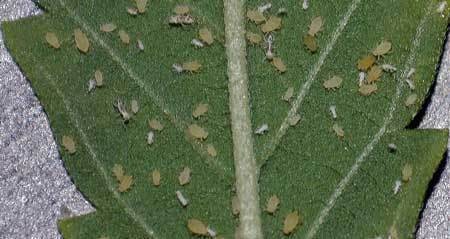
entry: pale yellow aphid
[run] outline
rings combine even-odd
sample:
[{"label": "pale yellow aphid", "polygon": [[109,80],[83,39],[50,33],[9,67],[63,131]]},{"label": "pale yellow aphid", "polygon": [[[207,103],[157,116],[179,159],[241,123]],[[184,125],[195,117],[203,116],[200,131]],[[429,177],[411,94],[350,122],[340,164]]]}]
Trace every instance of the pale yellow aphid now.
[{"label": "pale yellow aphid", "polygon": [[246,35],[247,40],[252,44],[258,44],[262,42],[262,37],[258,34],[251,32],[247,32]]},{"label": "pale yellow aphid", "polygon": [[293,233],[299,224],[303,224],[302,223],[300,220],[300,216],[298,212],[299,211],[295,211],[290,213],[285,217],[283,228],[283,232],[285,235],[289,235]]},{"label": "pale yellow aphid", "polygon": [[94,74],[94,76],[96,83],[96,87],[102,87],[103,85],[103,74],[100,70],[96,70]]},{"label": "pale yellow aphid", "polygon": [[184,167],[183,171],[181,172],[180,173],[178,177],[179,183],[181,186],[185,185],[189,183],[191,179],[191,171],[189,167]]},{"label": "pale yellow aphid", "polygon": [[201,127],[196,124],[193,124],[188,127],[188,131],[189,135],[195,138],[200,140],[204,140],[208,137],[208,133]]},{"label": "pale yellow aphid", "polygon": [[266,33],[271,32],[277,30],[281,28],[282,19],[278,17],[274,16],[270,16],[270,17],[262,26],[261,24],[261,29],[263,33]]},{"label": "pale yellow aphid", "polygon": [[190,232],[195,235],[202,236],[207,236],[208,234],[207,226],[204,223],[197,219],[189,219],[188,222],[187,226]]},{"label": "pale yellow aphid", "polygon": [[282,101],[283,100],[287,102],[291,102],[290,101],[294,94],[294,89],[293,87],[289,87],[286,91],[282,97]]},{"label": "pale yellow aphid", "polygon": [[155,187],[156,187],[160,186],[161,182],[161,176],[160,171],[156,169],[157,170],[153,170],[152,175],[152,182]]},{"label": "pale yellow aphid", "polygon": [[376,58],[371,54],[368,55],[359,60],[357,65],[358,69],[365,72],[372,67],[376,60]]},{"label": "pale yellow aphid", "polygon": [[319,17],[316,17],[312,20],[310,25],[309,28],[308,34],[312,36],[316,36],[317,33],[323,30],[323,20],[321,16],[317,16]]},{"label": "pale yellow aphid", "polygon": [[373,84],[362,84],[359,88],[359,93],[364,96],[368,96],[374,93],[378,90],[377,86],[374,82]]},{"label": "pale yellow aphid", "polygon": [[208,28],[204,27],[199,30],[199,36],[200,40],[207,44],[207,45],[211,45],[214,41],[214,38],[211,32]]},{"label": "pale yellow aphid", "polygon": [[118,182],[122,181],[122,180],[124,176],[124,171],[122,165],[118,164],[115,164],[112,170],[113,173],[116,178]]},{"label": "pale yellow aphid", "polygon": [[345,133],[342,127],[340,126],[336,123],[334,124],[333,124],[332,128],[335,133],[339,138],[343,138],[345,134]]},{"label": "pale yellow aphid", "polygon": [[264,15],[260,11],[256,10],[248,10],[246,14],[248,19],[253,22],[257,24],[261,24],[262,22],[266,21],[266,19]]},{"label": "pale yellow aphid", "polygon": [[111,23],[107,23],[105,24],[104,24],[100,26],[100,30],[103,32],[112,32],[116,30],[117,28],[117,26],[115,24]]},{"label": "pale yellow aphid", "polygon": [[303,42],[304,44],[311,53],[314,53],[318,50],[318,46],[315,37],[312,36],[308,34],[304,37]]},{"label": "pale yellow aphid", "polygon": [[332,76],[331,78],[325,81],[324,80],[323,86],[325,89],[330,90],[330,89],[333,90],[337,89],[342,85],[343,79],[341,77],[337,76]]},{"label": "pale yellow aphid", "polygon": [[124,44],[129,44],[130,42],[130,38],[128,34],[128,33],[123,30],[119,30],[119,32],[118,33],[121,40]]},{"label": "pale yellow aphid", "polygon": [[268,200],[266,205],[266,209],[265,210],[270,214],[274,214],[277,209],[278,209],[278,205],[280,204],[280,200],[279,199],[276,195],[272,195]]},{"label": "pale yellow aphid", "polygon": [[202,103],[198,104],[192,113],[192,116],[195,118],[200,118],[198,117],[202,116],[208,112],[208,104],[207,104]]},{"label": "pale yellow aphid", "polygon": [[386,54],[391,50],[392,46],[392,45],[389,41],[383,40],[372,52],[373,55],[376,56],[382,56]]},{"label": "pale yellow aphid", "polygon": [[281,73],[287,72],[285,71],[287,70],[286,66],[280,57],[274,57],[272,60],[272,65]]},{"label": "pale yellow aphid", "polygon": [[410,94],[407,98],[405,102],[405,104],[408,108],[409,107],[415,104],[418,98],[418,95],[416,94]]},{"label": "pale yellow aphid", "polygon": [[185,71],[191,72],[192,73],[199,72],[202,65],[197,61],[192,61],[188,62],[182,64],[182,69]]},{"label": "pale yellow aphid", "polygon": [[237,196],[233,196],[232,199],[232,212],[234,216],[235,214],[235,216],[239,214],[240,213],[239,202],[239,198]]},{"label": "pale yellow aphid", "polygon": [[72,137],[64,135],[62,138],[62,144],[64,147],[69,153],[70,154],[74,154],[76,151],[75,143]]},{"label": "pale yellow aphid", "polygon": [[410,181],[413,173],[413,169],[411,165],[409,164],[405,164],[402,170],[402,181],[405,182],[405,183]]},{"label": "pale yellow aphid", "polygon": [[382,75],[383,71],[383,69],[377,65],[374,65],[369,71],[366,79],[369,84],[373,83],[379,80]]},{"label": "pale yellow aphid", "polygon": [[78,28],[74,30],[74,32],[75,42],[78,49],[83,53],[87,53],[89,49],[90,44],[88,39],[86,35],[79,29]]},{"label": "pale yellow aphid", "polygon": [[297,125],[301,118],[302,117],[298,114],[296,114],[294,115],[290,117],[289,116],[288,122],[290,126],[294,126]]},{"label": "pale yellow aphid", "polygon": [[136,2],[137,9],[140,14],[144,13],[146,11],[147,1],[148,0],[135,0]]},{"label": "pale yellow aphid", "polygon": [[217,156],[217,152],[214,146],[210,144],[207,145],[207,150],[208,154],[212,157],[216,157]]},{"label": "pale yellow aphid", "polygon": [[179,15],[185,15],[189,13],[190,11],[190,10],[189,6],[185,5],[178,5],[174,8],[173,12]]},{"label": "pale yellow aphid", "polygon": [[155,119],[151,119],[150,121],[149,119],[149,127],[154,130],[161,131],[165,128],[164,127],[161,122]]},{"label": "pale yellow aphid", "polygon": [[131,102],[131,110],[135,115],[139,110],[139,105],[137,101],[138,100],[134,100],[134,98]]},{"label": "pale yellow aphid", "polygon": [[122,180],[120,180],[118,190],[120,192],[124,192],[130,189],[133,182],[133,177],[128,175],[124,175],[122,178]]},{"label": "pale yellow aphid", "polygon": [[47,32],[45,36],[45,38],[47,42],[51,46],[56,49],[59,49],[60,47],[60,43],[58,38],[57,37],[55,33],[51,32]]}]

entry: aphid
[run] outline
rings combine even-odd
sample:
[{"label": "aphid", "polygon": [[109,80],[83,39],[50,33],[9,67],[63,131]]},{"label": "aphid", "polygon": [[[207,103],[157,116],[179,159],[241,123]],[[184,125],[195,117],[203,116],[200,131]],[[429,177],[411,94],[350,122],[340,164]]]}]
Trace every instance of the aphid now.
[{"label": "aphid", "polygon": [[204,47],[204,43],[198,39],[194,38],[193,40],[192,38],[191,44],[195,46],[195,47],[202,48]]},{"label": "aphid", "polygon": [[406,80],[405,80],[408,85],[408,86],[411,90],[415,90],[415,86],[413,81],[412,80],[407,78]]},{"label": "aphid", "polygon": [[178,26],[185,25],[189,25],[194,23],[194,17],[188,14],[184,14],[182,15],[178,15],[170,16],[169,19],[169,24],[172,25],[180,25]]},{"label": "aphid", "polygon": [[134,7],[128,7],[127,10],[128,14],[133,15],[131,16],[136,16],[138,13],[138,9]]},{"label": "aphid", "polygon": [[280,200],[279,199],[276,195],[272,195],[268,200],[266,206],[266,211],[270,214],[274,214],[277,209],[278,209],[278,205],[280,204]]},{"label": "aphid", "polygon": [[161,182],[161,175],[159,170],[153,170],[152,175],[152,181],[154,186],[156,187],[160,186]]},{"label": "aphid", "polygon": [[311,53],[314,53],[318,50],[318,46],[315,37],[312,36],[308,34],[304,37],[303,42],[304,44]]},{"label": "aphid", "polygon": [[388,239],[399,239],[398,233],[396,228],[395,225],[394,226],[393,224],[389,230],[388,235]]},{"label": "aphid", "polygon": [[366,75],[366,73],[362,71],[359,72],[358,85],[361,86],[364,84],[364,83]]},{"label": "aphid", "polygon": [[192,116],[195,118],[200,118],[198,117],[202,116],[208,112],[208,104],[201,103],[197,105],[195,109],[192,113]]},{"label": "aphid", "polygon": [[337,89],[342,85],[343,79],[341,77],[337,76],[334,76],[329,79],[325,81],[324,80],[323,86],[325,89],[330,90],[330,89],[333,90]]},{"label": "aphid", "polygon": [[173,65],[172,63],[172,68],[174,72],[178,73],[182,73],[184,70],[182,65],[175,63]]},{"label": "aphid", "polygon": [[113,167],[112,171],[118,182],[122,181],[124,175],[124,171],[122,165],[118,164],[115,164]]},{"label": "aphid", "polygon": [[445,9],[446,9],[448,4],[447,5],[447,1],[444,1],[440,2],[437,9],[437,13],[441,14],[442,17],[445,17],[443,13],[444,13]]},{"label": "aphid", "polygon": [[272,34],[267,34],[264,39],[264,40],[266,44],[266,54],[265,52],[266,57],[268,60],[272,60],[274,56],[273,50],[274,46],[274,38]]},{"label": "aphid", "polygon": [[281,28],[282,19],[278,17],[274,16],[270,16],[270,17],[261,27],[262,32],[265,33],[272,32]]},{"label": "aphid", "polygon": [[103,32],[112,32],[116,30],[117,28],[117,26],[115,24],[111,23],[107,23],[105,24],[104,24],[100,26],[100,30]]},{"label": "aphid", "polygon": [[154,130],[161,131],[162,131],[164,127],[160,122],[161,121],[159,121],[155,119],[151,119],[153,120],[149,120],[149,127]]},{"label": "aphid", "polygon": [[298,114],[295,114],[291,116],[288,120],[288,122],[290,126],[294,126],[297,125],[301,118],[302,117]]},{"label": "aphid", "polygon": [[384,64],[381,66],[384,71],[390,73],[396,72],[397,70],[398,69],[394,66],[389,64]]},{"label": "aphid", "polygon": [[339,138],[343,138],[345,133],[344,132],[343,128],[336,123],[334,124],[333,124],[332,128],[335,133]]},{"label": "aphid", "polygon": [[293,87],[289,87],[286,91],[284,95],[282,96],[282,100],[287,101],[285,102],[290,102],[291,98],[292,98],[294,93],[294,89]]},{"label": "aphid", "polygon": [[95,83],[96,81],[96,87],[102,87],[103,85],[103,74],[100,70],[96,70],[94,73]]},{"label": "aphid", "polygon": [[217,152],[214,146],[210,144],[207,145],[207,150],[208,154],[212,157],[216,157],[217,156]]},{"label": "aphid", "polygon": [[372,67],[376,60],[375,56],[374,56],[371,54],[368,55],[359,60],[357,66],[360,71],[364,71],[364,72],[368,70],[368,69]]},{"label": "aphid", "polygon": [[254,10],[248,10],[246,14],[248,19],[256,24],[260,24],[266,20],[265,16],[260,11]]},{"label": "aphid", "polygon": [[400,191],[402,183],[400,180],[396,180],[394,184],[393,190],[394,194],[394,195],[398,194],[399,190]]},{"label": "aphid", "polygon": [[258,34],[251,32],[247,32],[246,35],[247,40],[252,44],[257,44],[261,43],[262,39],[262,37]]},{"label": "aphid", "polygon": [[389,41],[383,40],[372,52],[373,55],[378,57],[386,54],[391,50],[392,46],[392,45]]},{"label": "aphid", "polygon": [[213,229],[208,225],[207,230],[208,235],[213,238],[216,238],[217,234],[215,230]]},{"label": "aphid", "polygon": [[312,20],[310,25],[309,28],[308,34],[314,37],[319,32],[323,30],[323,20],[321,16],[317,16],[319,17],[316,17]]},{"label": "aphid", "polygon": [[307,10],[309,8],[309,4],[308,0],[303,0],[302,6],[303,10]]},{"label": "aphid", "polygon": [[239,198],[237,196],[233,196],[232,199],[232,212],[234,216],[235,214],[235,216],[239,214],[240,210],[239,205]]},{"label": "aphid", "polygon": [[409,107],[415,104],[417,100],[418,97],[417,94],[410,94],[407,98],[405,102],[405,106]]},{"label": "aphid", "polygon": [[212,34],[208,28],[204,27],[199,30],[199,36],[200,40],[207,44],[207,45],[211,45],[214,41],[213,35]]},{"label": "aphid", "polygon": [[59,49],[60,47],[60,43],[56,35],[52,32],[47,32],[45,36],[45,38],[47,42],[51,46],[56,49]]},{"label": "aphid", "polygon": [[129,175],[124,175],[120,181],[119,183],[118,190],[120,192],[124,192],[130,189],[133,182],[133,177]]},{"label": "aphid", "polygon": [[283,232],[285,235],[289,235],[293,233],[299,224],[302,224],[298,211],[296,211],[289,213],[285,218],[283,228]]},{"label": "aphid", "polygon": [[393,143],[392,143],[388,144],[388,146],[389,152],[394,153],[397,151],[397,146]]},{"label": "aphid", "polygon": [[182,67],[183,71],[187,71],[192,73],[197,72],[199,72],[202,65],[197,61],[190,61],[192,62],[187,62],[182,64]]},{"label": "aphid", "polygon": [[372,84],[364,84],[359,87],[359,93],[364,96],[368,96],[371,95],[371,94],[376,92],[377,90],[378,89],[376,84],[374,83]]},{"label": "aphid", "polygon": [[192,234],[200,236],[204,236],[208,235],[208,232],[207,227],[204,223],[199,220],[195,219],[189,219],[188,221],[188,225],[187,225],[189,230]]},{"label": "aphid", "polygon": [[184,167],[182,173],[181,171],[178,178],[179,182],[179,183],[181,186],[185,185],[189,183],[191,179],[191,171],[189,167]]},{"label": "aphid", "polygon": [[152,145],[153,144],[155,139],[154,140],[155,136],[153,131],[149,131],[147,135],[147,143],[148,145]]},{"label": "aphid", "polygon": [[329,108],[331,115],[334,120],[337,119],[336,105],[335,107],[335,105],[331,105]]},{"label": "aphid", "polygon": [[126,109],[125,104],[119,99],[118,99],[116,104],[115,106],[119,112],[125,122],[127,122],[129,121],[131,117],[127,110]]},{"label": "aphid", "polygon": [[96,80],[94,79],[90,79],[88,82],[88,93],[89,93],[96,88]]},{"label": "aphid", "polygon": [[188,127],[188,131],[189,135],[197,139],[201,140],[205,140],[208,136],[208,132],[207,132],[201,127],[196,124],[193,124]]},{"label": "aphid", "polygon": [[143,42],[139,39],[137,39],[137,48],[142,51],[145,49]]},{"label": "aphid", "polygon": [[70,154],[74,154],[76,151],[75,143],[72,137],[64,135],[62,138],[62,144],[64,147],[69,153]]},{"label": "aphid", "polygon": [[269,10],[270,8],[271,10],[272,4],[270,3],[266,3],[266,4],[259,6],[258,9],[259,12],[263,13]]},{"label": "aphid", "polygon": [[269,128],[268,124],[262,124],[260,127],[255,130],[255,134],[259,135],[266,134],[264,133],[268,132]]},{"label": "aphid", "polygon": [[413,173],[413,169],[411,165],[409,164],[405,164],[402,170],[402,181],[406,183],[410,181]]},{"label": "aphid", "polygon": [[146,10],[147,0],[136,0],[136,4],[138,12],[141,14],[145,12]]},{"label": "aphid", "polygon": [[367,75],[367,83],[371,84],[372,83],[378,81],[382,75],[383,70],[378,66],[376,65],[374,65],[369,71]]},{"label": "aphid", "polygon": [[176,193],[177,198],[180,203],[183,207],[186,207],[189,203],[188,199],[185,197],[184,196],[181,192],[182,191],[177,190]]},{"label": "aphid", "polygon": [[75,42],[78,49],[83,53],[87,53],[89,49],[90,44],[89,41],[87,37],[81,30],[77,28],[77,29],[74,30]]},{"label": "aphid", "polygon": [[190,10],[189,6],[185,5],[177,5],[174,9],[174,13],[176,13],[178,15],[185,15],[189,13],[190,11]]},{"label": "aphid", "polygon": [[137,101],[133,99],[131,102],[131,110],[133,114],[136,114],[139,110],[139,105]]},{"label": "aphid", "polygon": [[281,73],[284,73],[286,70],[286,66],[280,57],[273,57],[272,61],[272,65],[276,67],[275,68]]},{"label": "aphid", "polygon": [[279,8],[277,12],[277,15],[286,15],[288,12],[286,8],[282,7],[283,8]]},{"label": "aphid", "polygon": [[119,30],[119,33],[118,33],[121,40],[124,44],[129,44],[130,42],[130,38],[128,34],[129,33],[127,33],[123,30]]}]

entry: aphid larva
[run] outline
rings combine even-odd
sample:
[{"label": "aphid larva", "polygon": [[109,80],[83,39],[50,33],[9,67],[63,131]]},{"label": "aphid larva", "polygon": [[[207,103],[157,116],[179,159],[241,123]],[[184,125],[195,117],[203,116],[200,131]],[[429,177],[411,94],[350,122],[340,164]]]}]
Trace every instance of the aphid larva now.
[{"label": "aphid larva", "polygon": [[391,50],[392,46],[391,42],[384,40],[372,51],[372,53],[373,55],[378,57],[386,54]]},{"label": "aphid larva", "polygon": [[139,110],[139,105],[136,99],[135,101],[134,98],[131,102],[131,110],[133,114],[136,114]]},{"label": "aphid larva", "polygon": [[360,73],[359,71],[358,85],[361,87],[364,83],[366,75],[366,73],[362,71]]},{"label": "aphid larva", "polygon": [[208,235],[213,238],[216,238],[217,234],[215,230],[208,225],[207,230]]},{"label": "aphid larva", "polygon": [[181,191],[177,190],[176,193],[177,198],[180,203],[183,207],[186,207],[189,203],[188,199],[185,197],[184,196]]},{"label": "aphid larva", "polygon": [[182,186],[183,186],[189,183],[191,179],[191,171],[189,167],[184,167],[182,172],[180,172],[178,179],[179,180],[179,184]]},{"label": "aphid larva", "polygon": [[208,104],[201,103],[196,106],[194,111],[192,112],[192,116],[195,118],[200,118],[198,117],[202,116],[208,112]]},{"label": "aphid larva", "polygon": [[154,186],[156,187],[160,186],[161,182],[161,175],[159,170],[154,170],[152,173],[152,181]]},{"label": "aphid larva", "polygon": [[103,74],[100,70],[96,70],[94,73],[95,83],[96,81],[96,87],[102,87],[103,85]]},{"label": "aphid larva", "polygon": [[309,7],[309,1],[307,0],[303,0],[302,6],[303,10],[307,10]]},{"label": "aphid larva", "polygon": [[384,71],[387,72],[392,73],[397,71],[397,68],[392,65],[388,64],[384,64],[381,66]]},{"label": "aphid larva", "polygon": [[283,232],[285,235],[289,235],[293,233],[299,224],[302,224],[298,211],[296,211],[289,213],[285,218],[283,228]]},{"label": "aphid larva", "polygon": [[188,71],[186,72],[194,73],[199,72],[202,65],[197,61],[189,61],[191,62],[186,62],[182,64],[182,67],[183,71]]},{"label": "aphid larva", "polygon": [[329,108],[331,115],[334,120],[337,119],[336,105],[335,107],[335,105],[331,105]]},{"label": "aphid larva", "polygon": [[100,30],[103,32],[112,32],[117,29],[117,26],[115,24],[111,23],[108,23],[104,24],[100,26]]},{"label": "aphid larva", "polygon": [[376,83],[372,83],[374,84],[362,84],[359,88],[359,93],[364,96],[368,96],[377,91],[378,89]]},{"label": "aphid larva", "polygon": [[148,145],[152,145],[154,142],[154,140],[155,136],[153,131],[149,131],[147,135],[147,143]]},{"label": "aphid larva", "polygon": [[212,34],[208,28],[204,27],[199,30],[199,36],[200,40],[207,44],[207,45],[211,45],[214,41],[214,38]]},{"label": "aphid larva", "polygon": [[257,44],[261,43],[262,39],[263,38],[259,35],[255,33],[251,32],[247,32],[246,35],[247,40],[252,44]]},{"label": "aphid larva", "polygon": [[270,214],[274,214],[277,209],[278,209],[278,205],[280,204],[280,200],[279,199],[276,195],[272,195],[268,200],[266,206],[266,211]]},{"label": "aphid larva", "polygon": [[343,128],[336,123],[334,124],[333,124],[332,128],[335,133],[339,138],[343,138],[345,134]]},{"label": "aphid larva", "polygon": [[154,130],[161,131],[165,128],[164,127],[158,120],[154,119],[150,120],[149,121],[149,127]]},{"label": "aphid larva", "polygon": [[130,42],[130,38],[128,34],[128,33],[123,30],[119,30],[119,33],[118,33],[121,40],[124,44],[129,44]]},{"label": "aphid larva", "polygon": [[328,80],[324,81],[323,86],[325,89],[329,90],[333,90],[337,89],[342,85],[343,79],[341,77],[337,76],[334,76]]},{"label": "aphid larva", "polygon": [[192,38],[191,44],[195,46],[195,47],[202,48],[204,47],[204,43],[198,39],[194,38],[193,40]]},{"label": "aphid larva", "polygon": [[194,21],[194,17],[188,14],[184,14],[182,15],[178,15],[170,16],[169,19],[169,24],[172,25],[179,25],[177,26],[188,25],[193,24],[195,20]]},{"label": "aphid larva", "polygon": [[146,10],[147,0],[136,0],[136,4],[138,12],[141,14],[145,12]]},{"label": "aphid larva", "polygon": [[131,16],[136,16],[138,13],[138,9],[134,7],[128,7],[127,10],[128,14],[133,15]]},{"label": "aphid larva", "polygon": [[410,94],[407,98],[405,102],[405,106],[409,107],[415,104],[418,98],[418,95],[416,94]]},{"label": "aphid larva", "polygon": [[259,24],[265,21],[266,21],[266,19],[264,15],[259,11],[255,10],[248,10],[246,14],[248,19],[256,24]]},{"label": "aphid larva", "polygon": [[394,194],[395,195],[400,191],[402,183],[400,180],[396,180],[394,184],[393,190]]},{"label": "aphid larva", "polygon": [[64,135],[62,138],[62,144],[64,147],[69,153],[70,154],[74,154],[76,152],[75,143],[72,137]]},{"label": "aphid larva", "polygon": [[392,143],[388,144],[388,146],[389,152],[394,153],[397,151],[397,146],[393,143]]},{"label": "aphid larva", "polygon": [[322,31],[323,24],[323,20],[321,16],[317,16],[319,17],[316,17],[312,20],[310,25],[309,28],[308,34],[314,37],[315,37],[318,32]]},{"label": "aphid larva", "polygon": [[119,99],[118,99],[116,104],[115,106],[119,112],[122,117],[124,121],[124,122],[128,122],[129,121],[131,117],[127,110],[126,109],[126,108],[123,102]]},{"label": "aphid larva", "polygon": [[255,134],[259,135],[266,134],[264,133],[268,132],[269,128],[268,124],[265,123],[263,124],[255,130]]},{"label": "aphid larva", "polygon": [[281,28],[282,19],[278,17],[274,16],[270,16],[270,17],[261,27],[262,32],[265,33],[272,32]]},{"label": "aphid larva", "polygon": [[184,70],[182,66],[182,65],[175,63],[173,65],[172,63],[172,68],[174,72],[178,73],[182,73]]},{"label": "aphid larva", "polygon": [[308,34],[307,33],[303,40],[303,42],[304,44],[311,53],[315,53],[318,49],[318,46],[315,37]]},{"label": "aphid larva", "polygon": [[208,232],[207,227],[204,223],[199,220],[195,219],[189,219],[188,222],[188,228],[191,233],[198,236],[204,236],[208,235]]},{"label": "aphid larva", "polygon": [[145,49],[143,42],[139,39],[137,41],[137,48],[142,51]]},{"label": "aphid larva", "polygon": [[113,167],[112,171],[118,182],[122,181],[124,175],[124,171],[122,165],[118,164],[115,164]]},{"label": "aphid larva", "polygon": [[285,102],[290,102],[291,98],[292,98],[294,93],[294,89],[293,87],[289,87],[286,91],[284,95],[282,96],[282,100],[287,101]]},{"label": "aphid larva", "polygon": [[369,70],[369,72],[367,74],[367,80],[366,78],[367,83],[371,84],[372,83],[378,81],[382,75],[383,71],[379,66],[375,65]]},{"label": "aphid larva", "polygon": [[272,63],[275,67],[280,73],[284,73],[286,70],[287,69],[286,66],[280,57],[273,57],[272,62]]},{"label": "aphid larva", "polygon": [[96,87],[96,80],[94,79],[90,79],[88,82],[88,93],[89,93],[95,89]]},{"label": "aphid larva", "polygon": [[60,43],[56,35],[52,32],[47,32],[45,36],[47,43],[53,47],[53,48],[58,49],[60,48]]},{"label": "aphid larva", "polygon": [[204,140],[208,137],[208,133],[201,127],[196,124],[193,124],[188,127],[188,132],[190,136],[195,138],[196,139],[200,140]]},{"label": "aphid larva", "polygon": [[79,29],[75,29],[74,31],[75,41],[77,48],[83,53],[87,53],[89,49],[90,44],[88,39],[86,35]]},{"label": "aphid larva", "polygon": [[264,4],[258,7],[258,11],[262,13],[263,13],[269,10],[270,8],[271,10],[272,5],[271,3],[267,3],[265,4]]},{"label": "aphid larva", "polygon": [[124,192],[130,189],[133,182],[133,177],[129,175],[124,175],[120,181],[119,183],[118,190],[120,192]]}]

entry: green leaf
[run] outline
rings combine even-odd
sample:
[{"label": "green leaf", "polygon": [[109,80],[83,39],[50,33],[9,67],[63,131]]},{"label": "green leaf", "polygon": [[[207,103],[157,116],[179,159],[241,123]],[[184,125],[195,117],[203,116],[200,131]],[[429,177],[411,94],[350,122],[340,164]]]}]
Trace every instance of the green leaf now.
[{"label": "green leaf", "polygon": [[[227,0],[149,1],[144,11],[131,16],[126,9],[136,7],[136,1],[76,0],[42,0],[38,3],[46,12],[41,16],[3,24],[7,45],[30,81],[47,113],[65,165],[77,187],[96,208],[92,214],[60,221],[59,226],[64,238],[184,238],[195,237],[188,229],[188,220],[204,223],[225,238],[233,238],[238,225],[241,238],[283,238],[283,224],[287,215],[295,215],[284,232],[294,238],[385,238],[396,231],[399,238],[411,238],[428,183],[445,150],[447,133],[435,130],[411,130],[405,128],[420,108],[432,83],[445,34],[447,19],[437,13],[439,1],[344,0],[340,1],[311,1],[309,9],[303,10],[300,1],[276,1],[265,14],[278,29],[279,19],[271,17],[282,7],[288,10],[286,15],[281,15],[281,28],[273,33],[277,69],[266,58],[264,44],[246,45],[244,28],[263,37],[260,26],[246,19],[246,10],[255,10],[262,1]],[[358,84],[358,61],[367,56],[383,41],[378,51],[386,54],[377,57],[376,64],[390,64],[398,69],[392,73],[384,72],[377,82],[377,91],[369,96],[361,96]],[[178,26],[168,24],[177,4],[188,5],[195,23]],[[323,19],[323,27],[307,39],[318,46],[313,54],[303,43],[312,20],[319,16]],[[199,29],[208,29],[214,39],[200,49],[191,45],[191,39],[199,37]],[[74,38],[74,29],[80,29],[90,42],[86,52],[78,50]],[[394,192],[396,181],[401,179],[405,164],[412,168],[411,179]],[[275,194],[281,202],[273,214],[265,211],[266,203]],[[71,153],[63,147],[62,136],[73,138],[76,151]],[[192,72],[175,73],[171,65],[188,63]],[[189,182],[180,186],[179,175],[186,167],[190,169]],[[240,217],[233,216],[232,197],[239,196]],[[46,40],[47,33],[54,33],[61,46],[54,48]],[[194,118],[193,112],[199,104],[207,104],[207,111]],[[102,71],[103,85],[95,88],[96,70]],[[153,171],[160,173],[160,186],[153,185]],[[253,132],[266,123],[269,131],[258,135]],[[125,44],[118,31],[128,34],[131,43]],[[126,106],[120,115],[116,108],[118,99]],[[283,96],[291,86],[295,90],[290,100]],[[415,104],[404,102],[412,94],[418,95]],[[132,100],[137,100],[139,111],[131,113]],[[101,26],[110,23],[117,27],[102,32]],[[336,120],[329,112],[330,105],[336,107]],[[414,81],[415,90],[408,88],[407,78]],[[188,205],[181,206],[179,195],[188,200]],[[192,233],[204,235],[204,228],[196,228]],[[88,82],[93,79],[94,88],[88,93]],[[329,81],[324,89],[324,81],[337,78],[340,82]],[[395,144],[396,150],[389,150],[389,144]],[[416,73],[407,76],[413,67]]]}]

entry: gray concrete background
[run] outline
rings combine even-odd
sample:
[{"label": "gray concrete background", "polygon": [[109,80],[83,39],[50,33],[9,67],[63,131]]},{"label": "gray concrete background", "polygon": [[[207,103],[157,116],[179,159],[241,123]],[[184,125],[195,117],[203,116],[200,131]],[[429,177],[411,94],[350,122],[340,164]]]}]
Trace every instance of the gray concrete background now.
[{"label": "gray concrete background", "polygon": [[[25,238],[60,238],[56,224],[57,218],[84,214],[94,210],[76,189],[70,180],[59,156],[46,116],[26,79],[12,59],[4,45],[2,34],[0,30],[0,235],[0,239]],[[421,238],[450,239],[450,166],[447,165],[426,206],[417,236]],[[450,88],[450,49],[446,49],[431,104],[421,125],[422,128],[449,128]],[[8,21],[41,13],[30,0],[0,0],[0,21]]]}]

